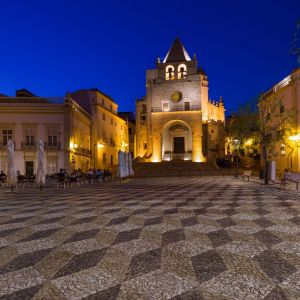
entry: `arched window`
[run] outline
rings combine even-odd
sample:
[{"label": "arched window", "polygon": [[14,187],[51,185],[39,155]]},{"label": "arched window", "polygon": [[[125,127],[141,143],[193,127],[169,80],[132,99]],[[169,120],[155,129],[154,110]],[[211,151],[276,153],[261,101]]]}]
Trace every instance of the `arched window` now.
[{"label": "arched window", "polygon": [[178,72],[177,70],[178,74],[178,79],[182,79],[186,78],[187,72],[187,68],[185,64],[180,64],[178,67]]},{"label": "arched window", "polygon": [[175,76],[174,75],[174,67],[172,65],[168,65],[166,68],[166,80],[174,80]]}]

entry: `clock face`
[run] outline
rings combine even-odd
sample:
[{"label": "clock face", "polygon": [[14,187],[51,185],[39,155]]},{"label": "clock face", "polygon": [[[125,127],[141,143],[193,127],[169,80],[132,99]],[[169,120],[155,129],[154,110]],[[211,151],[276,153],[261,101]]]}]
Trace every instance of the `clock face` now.
[{"label": "clock face", "polygon": [[171,100],[175,102],[179,102],[182,98],[182,93],[179,91],[174,91],[171,95]]}]

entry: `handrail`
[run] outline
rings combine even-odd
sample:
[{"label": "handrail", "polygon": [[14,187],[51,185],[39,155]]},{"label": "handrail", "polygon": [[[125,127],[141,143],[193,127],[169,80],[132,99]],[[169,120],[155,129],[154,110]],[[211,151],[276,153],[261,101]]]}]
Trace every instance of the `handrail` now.
[{"label": "handrail", "polygon": [[65,102],[65,98],[63,97],[0,97],[0,103],[10,104],[11,103],[17,103],[26,104],[31,103],[50,104],[64,104]]}]

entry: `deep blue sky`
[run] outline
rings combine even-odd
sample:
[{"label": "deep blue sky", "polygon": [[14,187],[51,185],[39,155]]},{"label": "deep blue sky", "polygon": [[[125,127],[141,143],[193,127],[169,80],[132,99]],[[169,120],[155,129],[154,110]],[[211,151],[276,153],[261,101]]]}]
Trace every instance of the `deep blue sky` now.
[{"label": "deep blue sky", "polygon": [[210,83],[210,98],[217,99],[222,95],[228,112],[234,110],[239,104],[252,98],[286,76],[295,66],[294,59],[289,53],[292,37],[296,27],[296,22],[300,17],[300,0],[267,0],[188,1],[140,0],[134,1],[50,0],[40,0],[6,1],[2,0],[0,6],[0,93],[14,95],[16,89],[25,88],[41,96],[63,96],[66,91],[95,87],[112,96],[119,104],[119,111],[134,110],[134,101],[145,94],[145,70],[154,68],[157,56],[164,57],[175,38],[177,32],[190,55],[197,54],[199,65],[203,66],[209,77]]}]

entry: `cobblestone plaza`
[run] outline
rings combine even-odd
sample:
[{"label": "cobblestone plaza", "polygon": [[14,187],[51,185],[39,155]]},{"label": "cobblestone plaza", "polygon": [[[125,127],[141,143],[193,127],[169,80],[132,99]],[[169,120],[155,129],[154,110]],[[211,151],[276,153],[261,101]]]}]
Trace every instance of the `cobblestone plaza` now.
[{"label": "cobblestone plaza", "polygon": [[41,192],[37,189],[18,189],[14,194],[0,189],[0,299],[6,299],[154,299],[269,299],[300,299],[300,197],[298,191],[281,190],[272,186],[266,187],[257,183],[246,182],[229,177],[203,177],[199,178],[169,178],[137,179],[124,183],[116,182],[61,189],[48,188]]}]

